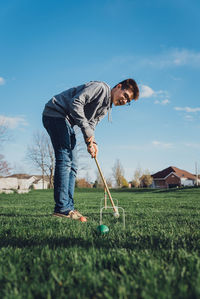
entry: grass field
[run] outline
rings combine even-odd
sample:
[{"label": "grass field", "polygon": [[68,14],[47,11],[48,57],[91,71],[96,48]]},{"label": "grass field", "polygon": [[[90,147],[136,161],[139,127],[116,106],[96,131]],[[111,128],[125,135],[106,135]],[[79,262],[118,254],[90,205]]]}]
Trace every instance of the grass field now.
[{"label": "grass field", "polygon": [[99,204],[104,192],[82,190],[76,191],[75,198],[78,209],[90,218],[86,224],[68,219],[52,217],[53,203],[53,194],[51,190],[39,191],[32,191],[28,194],[21,195],[17,194],[6,195],[0,194],[0,298],[114,298],[200,298],[200,189],[189,189],[164,191],[154,190],[146,192],[112,192],[113,198],[119,199],[119,205],[126,209],[126,229],[123,230],[121,219],[117,220],[111,215],[107,214],[102,218],[111,231],[106,235],[97,235],[96,228],[99,224]]}]

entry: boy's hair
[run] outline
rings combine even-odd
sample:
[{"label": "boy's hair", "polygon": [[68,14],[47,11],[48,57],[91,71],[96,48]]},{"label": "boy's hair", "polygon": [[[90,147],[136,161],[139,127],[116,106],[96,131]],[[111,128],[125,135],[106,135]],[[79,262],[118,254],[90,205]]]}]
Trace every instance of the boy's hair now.
[{"label": "boy's hair", "polygon": [[133,99],[137,100],[139,97],[139,89],[137,84],[134,79],[128,79],[124,80],[120,82],[116,85],[113,87],[115,87],[119,84],[120,84],[123,86],[120,88],[124,89],[128,89],[132,90],[133,94]]}]

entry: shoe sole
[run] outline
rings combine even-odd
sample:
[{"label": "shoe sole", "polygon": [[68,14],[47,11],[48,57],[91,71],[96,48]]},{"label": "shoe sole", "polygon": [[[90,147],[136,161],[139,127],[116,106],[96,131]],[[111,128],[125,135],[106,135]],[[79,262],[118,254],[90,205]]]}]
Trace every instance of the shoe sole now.
[{"label": "shoe sole", "polygon": [[71,218],[70,215],[65,215],[57,213],[54,213],[53,216],[56,217],[62,217],[70,219]]},{"label": "shoe sole", "polygon": [[54,213],[53,216],[56,217],[62,217],[74,220],[80,220],[80,216],[79,218],[74,218],[69,215],[67,215],[67,216],[62,214],[56,213]]}]

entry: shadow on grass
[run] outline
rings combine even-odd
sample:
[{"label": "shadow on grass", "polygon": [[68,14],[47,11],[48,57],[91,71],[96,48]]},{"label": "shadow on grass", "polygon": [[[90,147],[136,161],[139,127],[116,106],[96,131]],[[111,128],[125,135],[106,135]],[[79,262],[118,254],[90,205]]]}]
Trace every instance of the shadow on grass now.
[{"label": "shadow on grass", "polygon": [[165,193],[170,192],[168,193],[175,192],[179,192],[184,190],[186,194],[187,193],[190,193],[192,190],[192,194],[196,194],[195,193],[199,194],[199,190],[198,189],[200,188],[196,187],[192,187],[188,186],[188,187],[171,188],[165,189],[153,189],[153,192],[156,193]]},{"label": "shadow on grass", "polygon": [[83,248],[87,250],[91,248],[102,249],[115,249],[138,250],[170,250],[176,248],[176,250],[183,248],[189,251],[193,251],[198,249],[199,236],[184,235],[184,238],[178,238],[175,240],[171,238],[163,237],[156,235],[150,235],[134,237],[132,236],[125,236],[117,240],[109,239],[109,235],[99,235],[95,233],[93,239],[86,240],[82,238],[72,237],[64,238],[66,237],[60,237],[44,238],[38,239],[32,238],[28,239],[17,237],[6,236],[0,240],[0,248],[4,247],[21,248],[27,248],[33,249],[38,247],[39,248],[46,246],[51,249],[62,248]]},{"label": "shadow on grass", "polygon": [[9,214],[10,213],[4,214],[6,213],[0,213],[0,216],[9,217],[14,217],[12,218],[17,217],[28,217],[26,218],[35,217],[33,218],[37,217],[35,218],[40,217],[48,217],[52,215],[50,214],[39,214],[41,215],[35,214],[37,215],[31,214],[13,214],[13,211],[11,215],[11,213]]}]

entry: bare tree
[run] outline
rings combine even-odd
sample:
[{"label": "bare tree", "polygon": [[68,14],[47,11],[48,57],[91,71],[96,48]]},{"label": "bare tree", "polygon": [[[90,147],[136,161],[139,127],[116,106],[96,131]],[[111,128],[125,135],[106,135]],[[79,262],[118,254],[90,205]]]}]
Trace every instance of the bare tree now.
[{"label": "bare tree", "polygon": [[139,167],[135,170],[134,174],[134,178],[132,182],[132,184],[136,187],[147,187],[151,185],[153,180],[150,174],[150,171],[148,169],[144,170],[143,170]]},{"label": "bare tree", "polygon": [[100,175],[98,170],[97,169],[96,174],[95,187],[98,188],[103,188],[104,186],[103,182]]},{"label": "bare tree", "polygon": [[[8,125],[5,119],[4,118],[0,118],[0,148],[2,149],[5,142],[7,142],[9,140]],[[4,176],[5,175],[9,175],[10,173],[11,168],[8,163],[8,162],[4,160],[4,157],[1,153],[0,155],[0,175]]]},{"label": "bare tree", "polygon": [[117,187],[121,187],[122,186],[122,182],[124,175],[124,170],[122,165],[119,159],[117,159],[112,170],[113,177],[116,183]]},{"label": "bare tree", "polygon": [[142,170],[139,166],[135,171],[134,173],[134,177],[132,183],[134,186],[134,187],[138,188],[140,186],[140,182],[141,180],[140,179],[142,175]]},{"label": "bare tree", "polygon": [[18,162],[14,162],[12,166],[12,173],[15,174],[25,174],[26,172],[24,168],[24,164],[23,166],[22,164]]},{"label": "bare tree", "polygon": [[110,177],[106,177],[106,181],[108,188],[112,188],[112,178]]},{"label": "bare tree", "polygon": [[8,162],[4,160],[4,156],[0,154],[0,175],[3,176],[9,175],[10,173],[11,168],[10,167],[8,163],[6,163]]},{"label": "bare tree", "polygon": [[2,147],[2,146],[5,142],[9,140],[8,125],[5,119],[4,118],[0,118],[0,147]]},{"label": "bare tree", "polygon": [[[94,187],[97,188],[105,188],[104,184],[99,173],[99,171],[96,171],[96,179],[94,183]],[[108,188],[111,188],[112,186],[112,178],[110,177],[105,177],[105,178]]]},{"label": "bare tree", "polygon": [[[44,182],[44,178],[46,175],[49,179],[50,188],[53,188],[53,178],[55,165],[55,161],[54,150],[50,139],[48,134],[45,132],[36,132],[33,136],[33,140],[31,145],[28,146],[27,150],[26,159],[32,162],[35,167],[41,171],[43,179],[43,183]],[[88,158],[85,144],[81,138],[78,128],[76,128],[75,131],[77,139],[77,146],[79,165],[79,170],[84,170],[85,172],[88,168],[88,164],[86,160],[86,154]]]},{"label": "bare tree", "polygon": [[[77,126],[75,126],[74,129],[76,136],[76,141],[78,160],[78,173],[81,173],[81,176],[88,176],[88,171],[90,167],[90,164],[91,158],[87,151],[86,145],[84,141],[83,136],[79,127]],[[82,174],[85,173],[85,175]]]},{"label": "bare tree", "polygon": [[27,150],[26,159],[32,162],[35,167],[41,171],[43,179],[43,188],[44,186],[44,179],[46,175],[49,179],[50,188],[54,187],[53,186],[53,177],[55,161],[54,160],[54,151],[49,137],[46,133],[42,132],[36,132],[33,136],[33,140],[32,144],[28,146]]}]

